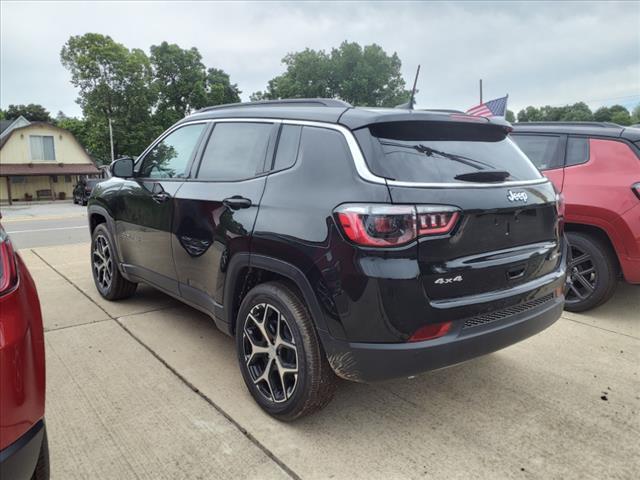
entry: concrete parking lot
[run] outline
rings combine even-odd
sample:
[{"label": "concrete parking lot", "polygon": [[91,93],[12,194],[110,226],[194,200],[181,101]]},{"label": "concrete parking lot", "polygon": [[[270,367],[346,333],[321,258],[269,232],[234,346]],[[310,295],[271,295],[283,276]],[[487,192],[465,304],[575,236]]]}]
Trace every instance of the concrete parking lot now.
[{"label": "concrete parking lot", "polygon": [[263,414],[246,391],[236,363],[233,341],[216,330],[210,318],[143,285],[132,299],[115,304],[101,299],[94,288],[89,267],[88,243],[26,249],[21,252],[37,282],[45,319],[48,381],[47,411],[53,479],[96,478],[416,478],[640,478],[640,287],[621,284],[615,297],[608,304],[586,315],[567,314],[544,333],[497,353],[467,363],[418,377],[371,385],[342,382],[335,400],[324,411],[295,424],[283,424]]}]

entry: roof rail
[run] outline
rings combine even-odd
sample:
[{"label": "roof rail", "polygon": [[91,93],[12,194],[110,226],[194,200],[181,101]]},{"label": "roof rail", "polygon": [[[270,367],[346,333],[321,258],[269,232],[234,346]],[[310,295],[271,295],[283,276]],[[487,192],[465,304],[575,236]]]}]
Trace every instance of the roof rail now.
[{"label": "roof rail", "polygon": [[610,122],[579,121],[534,121],[532,122],[518,122],[517,125],[556,125],[579,126],[586,126],[603,128],[620,127],[620,125]]},{"label": "roof rail", "polygon": [[353,106],[348,103],[338,99],[320,98],[302,98],[298,99],[288,99],[266,100],[236,103],[205,107],[193,113],[199,113],[213,110],[234,108],[255,107],[288,106],[294,106],[307,107],[311,106],[334,107],[350,108]]}]

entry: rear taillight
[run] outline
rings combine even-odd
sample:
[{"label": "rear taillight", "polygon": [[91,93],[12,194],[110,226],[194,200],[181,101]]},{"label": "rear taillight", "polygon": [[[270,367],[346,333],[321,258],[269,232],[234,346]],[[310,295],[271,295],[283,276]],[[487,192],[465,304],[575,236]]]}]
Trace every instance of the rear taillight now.
[{"label": "rear taillight", "polygon": [[640,199],[640,182],[633,184],[631,188],[635,195]]},{"label": "rear taillight", "polygon": [[387,247],[403,245],[410,242],[423,235],[439,235],[448,233],[453,229],[459,217],[459,211],[456,207],[446,206],[430,206],[363,204],[346,204],[336,208],[335,213],[340,224],[347,238],[358,245],[376,247]]},{"label": "rear taillight", "polygon": [[428,340],[438,338],[443,336],[448,333],[452,325],[452,321],[447,321],[449,322],[444,322],[426,325],[417,330],[409,339],[410,342],[414,342]]},{"label": "rear taillight", "polygon": [[15,254],[14,250],[8,238],[6,238],[0,242],[0,295],[7,293],[15,287],[18,281],[18,275]]}]

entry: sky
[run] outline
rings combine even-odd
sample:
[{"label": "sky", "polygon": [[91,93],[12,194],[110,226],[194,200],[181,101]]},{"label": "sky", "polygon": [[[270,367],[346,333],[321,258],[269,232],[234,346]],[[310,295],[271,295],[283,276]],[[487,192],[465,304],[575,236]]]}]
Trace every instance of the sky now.
[{"label": "sky", "polygon": [[345,40],[382,46],[388,53],[397,52],[401,60],[403,76],[410,87],[417,65],[421,65],[416,107],[466,109],[478,103],[478,79],[483,78],[485,101],[509,94],[509,108],[516,111],[528,105],[564,105],[584,100],[592,108],[619,103],[631,108],[640,103],[640,2],[301,2],[177,2],[173,1],[13,2],[2,0],[0,7],[0,105],[4,110],[10,104],[40,103],[54,115],[59,111],[72,116],[81,116],[76,90],[70,83],[70,75],[60,63],[60,49],[70,36],[93,32],[106,34],[129,48],[140,48],[149,53],[149,47],[165,41],[187,48],[197,47],[207,67],[223,68],[242,91],[243,101],[254,91],[264,90],[268,81],[285,70],[280,60],[288,53],[308,48],[329,50]]}]

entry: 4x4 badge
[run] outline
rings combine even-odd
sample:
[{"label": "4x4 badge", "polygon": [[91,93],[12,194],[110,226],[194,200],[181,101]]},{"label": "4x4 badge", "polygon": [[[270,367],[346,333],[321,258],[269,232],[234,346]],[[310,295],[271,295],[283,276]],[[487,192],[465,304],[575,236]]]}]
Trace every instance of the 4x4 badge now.
[{"label": "4x4 badge", "polygon": [[508,190],[508,193],[507,198],[510,202],[519,201],[527,202],[528,198],[528,197],[527,193],[523,191],[515,192],[511,190]]}]

